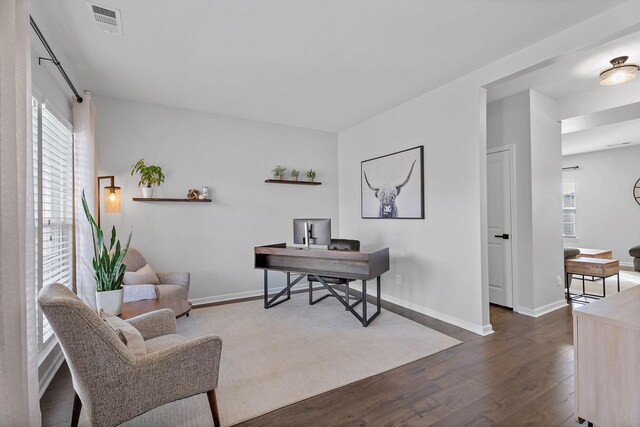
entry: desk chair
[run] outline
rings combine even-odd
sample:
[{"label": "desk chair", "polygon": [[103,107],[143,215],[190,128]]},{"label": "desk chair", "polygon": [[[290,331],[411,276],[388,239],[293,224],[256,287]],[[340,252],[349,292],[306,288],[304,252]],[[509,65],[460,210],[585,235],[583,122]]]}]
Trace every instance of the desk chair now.
[{"label": "desk chair", "polygon": [[[330,243],[328,246],[328,250],[346,251],[360,251],[360,240],[338,239],[331,239]],[[339,278],[335,277],[321,276],[324,281],[331,286],[336,285],[345,285],[345,298],[347,302],[352,308],[362,302],[362,298],[359,299],[352,304],[349,304],[349,283],[356,279]],[[312,305],[334,295],[327,294],[315,300],[313,298],[313,288],[314,284],[319,282],[314,276],[308,275],[307,277],[309,285],[309,305]]]}]

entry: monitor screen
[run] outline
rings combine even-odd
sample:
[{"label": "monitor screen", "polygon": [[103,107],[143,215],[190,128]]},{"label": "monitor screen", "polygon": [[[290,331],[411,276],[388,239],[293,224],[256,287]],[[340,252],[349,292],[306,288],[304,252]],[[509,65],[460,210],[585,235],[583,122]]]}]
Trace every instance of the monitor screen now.
[{"label": "monitor screen", "polygon": [[326,246],[330,244],[331,238],[331,219],[327,218],[321,219],[293,219],[293,226],[294,244],[306,244],[305,235],[305,223],[309,224],[311,228],[311,234],[310,245],[321,245]]}]

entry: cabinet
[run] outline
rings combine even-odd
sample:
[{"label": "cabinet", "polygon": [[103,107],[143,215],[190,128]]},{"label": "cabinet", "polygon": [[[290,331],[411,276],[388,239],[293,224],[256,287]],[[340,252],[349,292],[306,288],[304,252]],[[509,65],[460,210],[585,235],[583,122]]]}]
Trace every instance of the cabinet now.
[{"label": "cabinet", "polygon": [[603,426],[640,426],[640,285],[630,289],[591,303],[573,310],[575,373],[575,414],[579,421],[583,420]]}]

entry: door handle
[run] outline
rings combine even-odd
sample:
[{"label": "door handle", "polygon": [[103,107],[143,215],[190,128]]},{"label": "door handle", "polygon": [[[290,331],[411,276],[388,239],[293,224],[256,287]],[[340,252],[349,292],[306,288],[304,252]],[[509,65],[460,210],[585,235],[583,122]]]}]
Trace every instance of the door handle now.
[{"label": "door handle", "polygon": [[509,238],[509,234],[503,233],[505,234],[499,235],[494,235],[494,237],[503,239],[508,240]]}]

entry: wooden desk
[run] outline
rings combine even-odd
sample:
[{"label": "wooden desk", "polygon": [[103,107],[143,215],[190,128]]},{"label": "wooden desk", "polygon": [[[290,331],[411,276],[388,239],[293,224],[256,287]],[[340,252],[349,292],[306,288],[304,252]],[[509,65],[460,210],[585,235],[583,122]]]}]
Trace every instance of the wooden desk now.
[{"label": "wooden desk", "polygon": [[[344,251],[287,247],[285,243],[254,247],[254,268],[264,270],[264,307],[267,309],[290,299],[290,289],[307,275],[313,275],[322,286],[351,312],[365,327],[377,317],[381,310],[380,287],[380,276],[389,269],[389,249],[385,248],[377,251]],[[329,285],[323,280],[321,276],[337,277],[357,280],[361,280],[363,296],[367,296],[367,280],[376,279],[377,285],[376,313],[367,318],[367,306],[365,297],[362,306],[362,314],[359,313]],[[268,279],[268,270],[284,272],[287,276],[287,286],[269,300]],[[299,273],[299,277],[291,281],[290,273]],[[280,298],[286,294],[285,299]]]},{"label": "wooden desk", "polygon": [[586,421],[604,426],[637,426],[640,419],[640,364],[637,359],[640,354],[640,285],[622,292],[573,310],[575,370],[575,414],[580,422]]},{"label": "wooden desk", "polygon": [[[581,297],[602,298],[606,297],[605,278],[613,276],[617,276],[617,280],[618,292],[620,292],[619,269],[619,260],[595,258],[570,258],[565,261],[566,287],[566,295],[568,303],[572,300],[578,302],[587,303],[576,299]],[[603,294],[601,295],[590,294],[585,292],[585,275],[602,278]],[[583,293],[572,297],[569,290],[570,284],[569,279],[570,275],[582,275]]]}]

